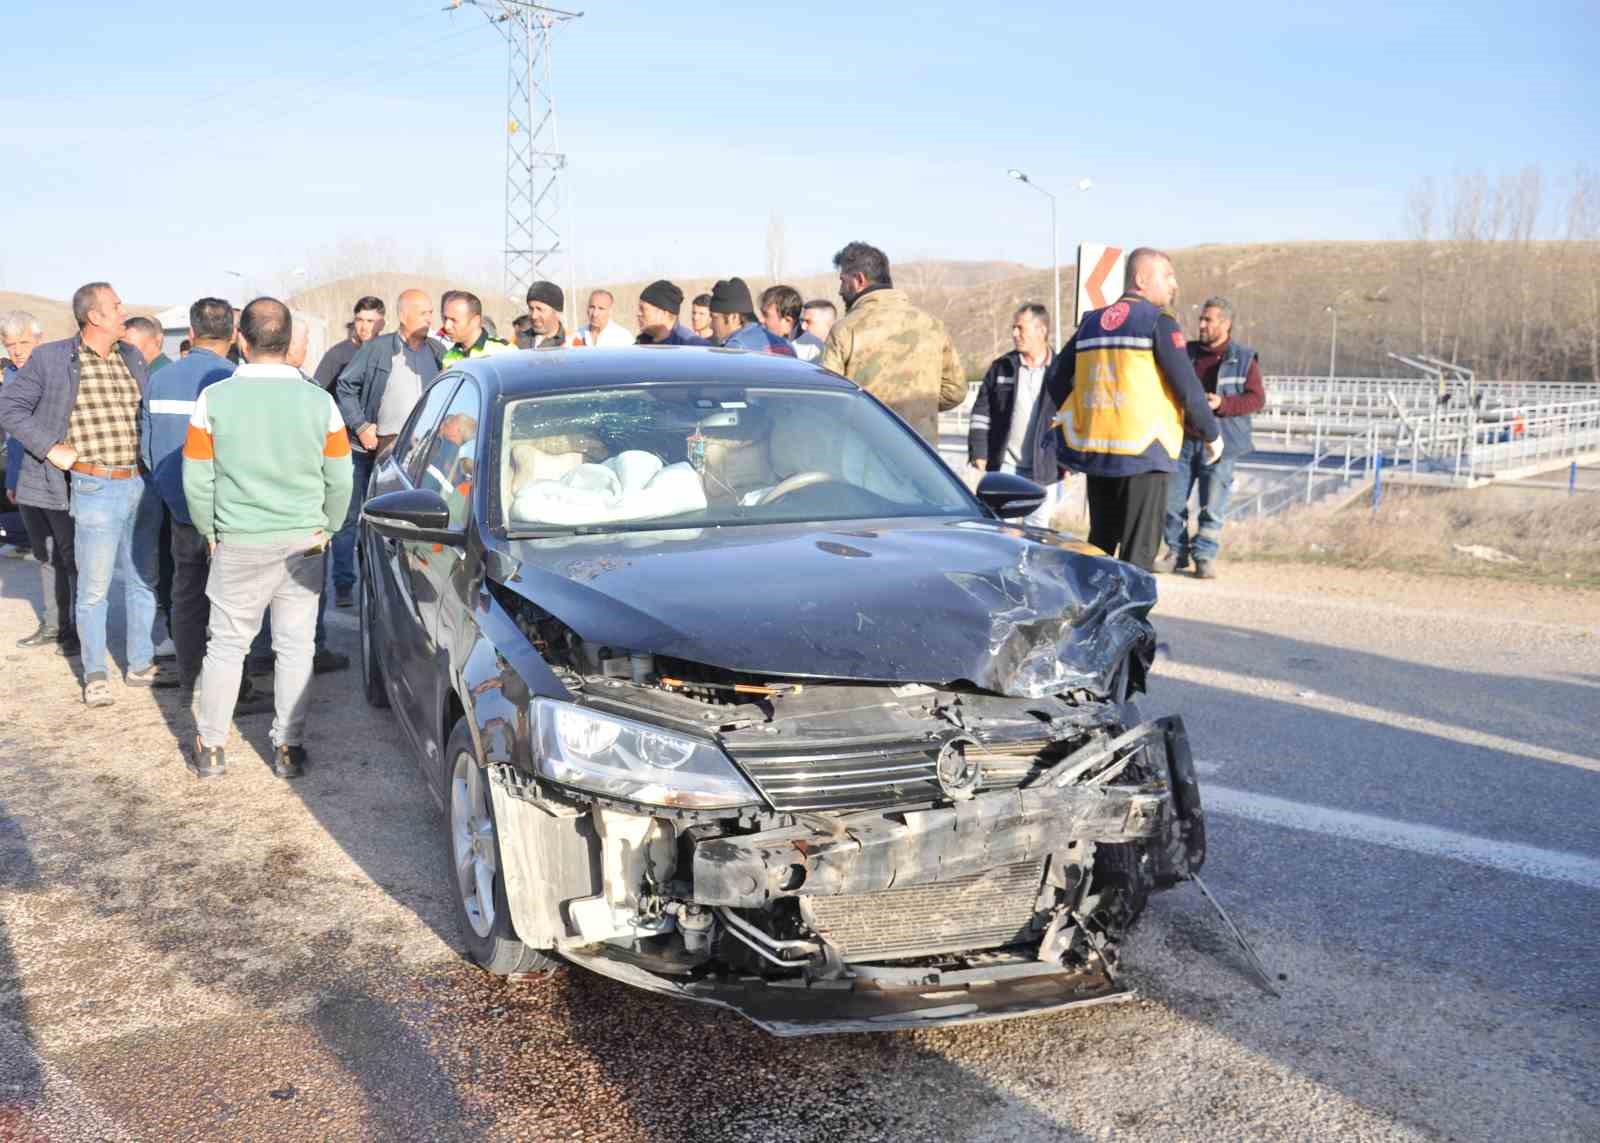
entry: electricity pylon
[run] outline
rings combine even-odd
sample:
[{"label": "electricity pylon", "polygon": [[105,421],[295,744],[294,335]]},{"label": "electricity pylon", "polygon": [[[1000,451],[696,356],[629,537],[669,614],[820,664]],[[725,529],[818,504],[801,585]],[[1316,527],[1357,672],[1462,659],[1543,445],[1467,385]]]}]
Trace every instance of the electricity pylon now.
[{"label": "electricity pylon", "polygon": [[523,0],[452,0],[452,9],[466,4],[478,8],[503,34],[508,45],[507,138],[505,188],[505,287],[509,298],[521,305],[531,282],[556,276],[564,258],[569,303],[573,304],[571,243],[565,232],[563,180],[567,157],[560,150],[551,66],[551,38],[556,27],[583,14]]}]

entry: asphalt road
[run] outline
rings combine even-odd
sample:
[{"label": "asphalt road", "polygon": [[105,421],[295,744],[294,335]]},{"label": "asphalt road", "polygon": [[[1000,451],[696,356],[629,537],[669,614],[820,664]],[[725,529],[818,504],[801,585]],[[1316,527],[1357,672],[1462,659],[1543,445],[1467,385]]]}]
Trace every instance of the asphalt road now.
[{"label": "asphalt road", "polygon": [[[1255,943],[1283,995],[1267,996],[1192,885],[1159,897],[1125,953],[1138,1002],[966,1029],[776,1042],[730,1015],[636,993],[575,969],[505,984],[461,963],[440,860],[440,825],[388,718],[361,705],[354,674],[320,678],[312,715],[313,771],[293,785],[272,780],[263,763],[267,719],[240,720],[225,781],[201,786],[187,776],[174,743],[190,718],[173,695],[119,690],[115,708],[85,711],[63,660],[10,648],[32,625],[33,568],[0,562],[0,1074],[0,1139],[1285,1139],[1594,1139],[1600,1136],[1600,974],[1593,951],[1600,910],[1600,595],[1460,580],[1440,584],[1284,566],[1230,567],[1218,583],[1168,577],[1157,619],[1165,647],[1145,710],[1184,713],[1201,761],[1211,820],[1208,884]],[[350,613],[335,614],[335,644],[354,649]]]}]

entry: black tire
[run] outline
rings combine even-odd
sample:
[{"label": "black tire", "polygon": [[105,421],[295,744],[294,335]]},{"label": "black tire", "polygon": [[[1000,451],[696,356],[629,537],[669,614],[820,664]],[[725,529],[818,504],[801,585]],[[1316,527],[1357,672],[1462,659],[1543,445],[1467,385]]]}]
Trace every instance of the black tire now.
[{"label": "black tire", "polygon": [[1099,907],[1093,911],[1092,920],[1111,937],[1119,939],[1135,926],[1145,911],[1153,885],[1148,863],[1141,860],[1141,847],[1131,844],[1100,844],[1096,846],[1094,864],[1091,874],[1091,892],[1105,894]]},{"label": "black tire", "polygon": [[[554,968],[557,963],[550,956],[523,943],[514,932],[504,886],[499,841],[486,778],[464,718],[453,727],[444,755],[446,775],[443,852],[447,885],[456,904],[455,912],[468,958],[490,973],[505,976]],[[469,894],[466,881],[471,880],[476,891]],[[463,810],[473,811],[464,818]]]},{"label": "black tire", "polygon": [[367,577],[364,573],[361,578],[360,621],[360,653],[364,696],[369,706],[379,709],[384,709],[390,706],[376,639],[373,610],[374,591]]}]

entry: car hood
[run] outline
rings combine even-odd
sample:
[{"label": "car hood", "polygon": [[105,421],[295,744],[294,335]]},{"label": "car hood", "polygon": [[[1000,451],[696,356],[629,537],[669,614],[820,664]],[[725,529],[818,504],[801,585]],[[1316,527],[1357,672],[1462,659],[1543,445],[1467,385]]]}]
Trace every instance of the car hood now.
[{"label": "car hood", "polygon": [[1080,686],[1101,692],[1132,647],[1147,665],[1154,646],[1145,617],[1157,598],[1152,576],[1053,533],[969,519],[856,523],[835,529],[812,524],[660,531],[510,541],[495,578],[569,626],[587,641],[755,674],[945,685],[965,682],[1002,694],[1031,698]]}]

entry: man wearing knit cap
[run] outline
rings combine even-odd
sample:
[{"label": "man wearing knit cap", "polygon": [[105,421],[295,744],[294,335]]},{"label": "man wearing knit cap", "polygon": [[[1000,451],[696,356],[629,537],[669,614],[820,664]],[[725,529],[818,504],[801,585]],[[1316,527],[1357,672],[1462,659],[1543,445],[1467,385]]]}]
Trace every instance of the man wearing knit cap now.
[{"label": "man wearing knit cap", "polygon": [[721,347],[792,357],[796,356],[794,348],[784,339],[768,332],[761,324],[755,313],[755,306],[748,286],[740,277],[716,282],[711,292],[710,313],[712,332]]},{"label": "man wearing knit cap", "polygon": [[712,342],[697,336],[677,319],[684,299],[683,291],[669,280],[656,280],[641,292],[636,312],[636,323],[639,330],[636,345],[668,345],[709,346]]},{"label": "man wearing knit cap", "polygon": [[564,293],[557,284],[547,281],[537,281],[530,286],[526,296],[528,314],[532,324],[533,338],[531,348],[541,350],[565,348],[568,339],[562,323],[562,315],[564,311]]}]

